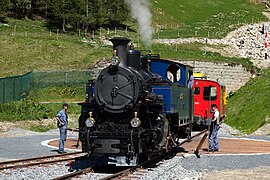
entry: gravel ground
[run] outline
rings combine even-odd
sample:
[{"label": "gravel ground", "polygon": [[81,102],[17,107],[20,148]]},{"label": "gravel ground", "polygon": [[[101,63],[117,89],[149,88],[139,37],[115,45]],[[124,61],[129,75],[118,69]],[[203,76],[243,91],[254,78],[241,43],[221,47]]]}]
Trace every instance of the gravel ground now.
[{"label": "gravel ground", "polygon": [[[58,129],[48,131],[48,132],[43,133],[39,133],[25,130],[21,129],[14,129],[8,132],[8,134],[12,134],[11,135],[7,137],[5,136],[0,138],[0,144],[3,144],[0,148],[0,161],[15,159],[27,158],[41,156],[56,154],[55,149],[51,149],[47,147],[41,146],[41,142],[45,140],[59,138],[59,133]],[[69,132],[67,137],[77,137],[76,134]]]},{"label": "gravel ground", "polygon": [[[215,179],[219,178],[224,179],[259,179],[268,179],[270,167],[270,154],[266,155],[201,155],[201,158],[197,158],[192,154],[183,157],[177,156],[171,159],[162,162],[156,167],[145,169],[143,171],[144,176],[135,179],[162,179],[166,180],[177,179],[193,180],[206,179]],[[54,154],[57,153],[51,149],[40,144],[42,141],[55,138],[59,138],[59,133],[57,129],[49,131],[45,133],[37,133],[20,129],[14,129],[7,133],[12,135],[1,137],[0,142],[2,145],[0,148],[0,160],[24,158]],[[68,168],[64,163],[60,163],[57,165],[46,165],[46,168],[42,167],[38,167],[27,169],[10,170],[0,171],[0,179],[25,179],[23,180],[32,179],[51,179],[68,172]],[[241,138],[250,138],[270,141],[270,136],[245,135],[225,124],[222,124],[219,134],[222,137],[232,137],[234,134]],[[100,179],[108,175],[104,174],[90,173],[79,178],[81,179]],[[77,137],[76,133],[69,132],[68,137]]]}]

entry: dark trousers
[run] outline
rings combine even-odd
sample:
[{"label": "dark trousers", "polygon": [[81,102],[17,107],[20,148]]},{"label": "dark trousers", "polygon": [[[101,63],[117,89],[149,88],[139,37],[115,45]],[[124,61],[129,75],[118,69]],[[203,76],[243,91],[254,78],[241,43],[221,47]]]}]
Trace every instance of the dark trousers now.
[{"label": "dark trousers", "polygon": [[218,136],[218,131],[219,125],[212,124],[210,127],[209,142],[209,150],[215,150],[219,149]]},{"label": "dark trousers", "polygon": [[59,127],[60,134],[59,147],[59,151],[64,151],[64,147],[66,140],[67,135],[67,131],[66,127],[61,127],[60,129]]}]

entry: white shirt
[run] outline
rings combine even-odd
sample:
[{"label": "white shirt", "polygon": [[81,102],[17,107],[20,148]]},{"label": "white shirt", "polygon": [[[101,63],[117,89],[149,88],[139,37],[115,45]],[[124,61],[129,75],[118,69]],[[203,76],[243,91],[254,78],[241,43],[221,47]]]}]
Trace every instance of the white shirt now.
[{"label": "white shirt", "polygon": [[217,118],[216,123],[218,126],[220,123],[220,115],[218,110],[216,108],[214,112],[214,117],[216,117]]}]

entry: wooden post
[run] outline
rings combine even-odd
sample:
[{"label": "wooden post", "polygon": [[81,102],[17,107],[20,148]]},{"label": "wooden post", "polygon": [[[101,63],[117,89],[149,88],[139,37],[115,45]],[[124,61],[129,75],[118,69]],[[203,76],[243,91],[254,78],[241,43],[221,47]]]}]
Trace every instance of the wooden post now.
[{"label": "wooden post", "polygon": [[59,33],[59,29],[57,29],[57,41],[58,39]]},{"label": "wooden post", "polygon": [[16,32],[16,24],[14,27],[13,35],[15,36]]}]

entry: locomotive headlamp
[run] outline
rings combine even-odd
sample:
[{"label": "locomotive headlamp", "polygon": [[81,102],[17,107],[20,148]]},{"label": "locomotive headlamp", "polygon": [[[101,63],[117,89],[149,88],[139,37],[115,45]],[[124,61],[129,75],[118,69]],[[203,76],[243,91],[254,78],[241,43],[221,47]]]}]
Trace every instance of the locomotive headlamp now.
[{"label": "locomotive headlamp", "polygon": [[134,113],[134,118],[132,118],[132,120],[130,122],[131,126],[135,128],[140,126],[141,122],[139,118],[137,118],[137,116],[138,112],[136,110]]},{"label": "locomotive headlamp", "polygon": [[92,119],[92,112],[89,112],[90,117],[85,120],[85,125],[88,127],[93,127],[95,125],[95,121],[93,117]]},{"label": "locomotive headlamp", "polygon": [[117,52],[115,49],[113,52],[113,57],[111,59],[111,65],[114,66],[114,67],[119,65],[120,61],[118,55],[117,57]]}]

